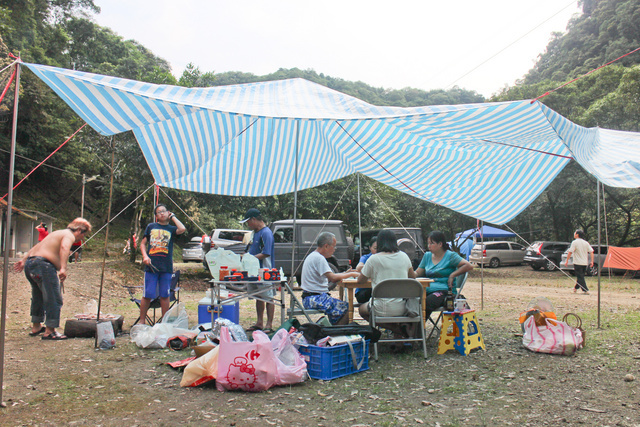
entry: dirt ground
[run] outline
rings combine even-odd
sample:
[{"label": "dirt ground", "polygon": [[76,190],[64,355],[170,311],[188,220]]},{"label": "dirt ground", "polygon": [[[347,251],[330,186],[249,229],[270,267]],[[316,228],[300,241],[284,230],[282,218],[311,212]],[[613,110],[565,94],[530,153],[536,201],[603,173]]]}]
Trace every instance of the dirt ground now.
[{"label": "dirt ground", "polygon": [[[30,287],[23,275],[11,274],[9,280],[3,399],[8,407],[0,409],[0,425],[174,425],[178,424],[247,426],[262,423],[270,425],[417,425],[448,426],[471,425],[640,425],[640,333],[638,328],[640,315],[639,280],[621,277],[602,278],[600,325],[598,329],[597,279],[588,278],[591,295],[572,294],[572,281],[558,272],[534,271],[525,266],[473,271],[463,293],[477,312],[486,347],[465,357],[453,351],[437,356],[437,338],[429,341],[429,357],[425,361],[420,350],[398,356],[381,344],[379,363],[370,359],[368,371],[331,381],[308,380],[296,386],[274,388],[264,393],[218,392],[212,384],[186,389],[179,386],[181,374],[164,363],[189,357],[189,351],[139,350],[126,334],[117,338],[117,349],[96,352],[93,339],[76,339],[54,342],[28,336]],[[535,296],[545,296],[553,302],[558,316],[571,311],[583,317],[587,346],[572,357],[535,354],[523,348],[517,316]],[[125,315],[125,333],[138,315],[122,284],[141,284],[142,271],[121,259],[106,262],[102,312]],[[98,297],[103,262],[90,259],[71,265],[64,296],[63,319],[82,312],[87,302]],[[181,299],[185,302],[193,325],[197,318],[197,301],[204,297],[206,275],[197,264],[180,264],[175,267],[188,271],[182,282]],[[246,328],[256,319],[251,302],[242,303],[241,322]]]}]

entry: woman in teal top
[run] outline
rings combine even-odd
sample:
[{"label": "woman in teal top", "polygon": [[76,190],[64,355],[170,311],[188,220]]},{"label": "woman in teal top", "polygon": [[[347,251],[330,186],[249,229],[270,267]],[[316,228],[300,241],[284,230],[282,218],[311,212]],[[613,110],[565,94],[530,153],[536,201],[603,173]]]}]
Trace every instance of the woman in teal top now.
[{"label": "woman in teal top", "polygon": [[439,231],[433,231],[428,235],[427,240],[429,252],[426,252],[416,272],[417,277],[427,277],[434,280],[427,290],[427,294],[425,302],[426,310],[426,317],[429,317],[432,311],[444,305],[446,295],[449,289],[453,290],[454,294],[457,294],[457,289],[455,289],[456,277],[465,274],[473,269],[472,265],[455,252],[451,251],[443,233]]}]

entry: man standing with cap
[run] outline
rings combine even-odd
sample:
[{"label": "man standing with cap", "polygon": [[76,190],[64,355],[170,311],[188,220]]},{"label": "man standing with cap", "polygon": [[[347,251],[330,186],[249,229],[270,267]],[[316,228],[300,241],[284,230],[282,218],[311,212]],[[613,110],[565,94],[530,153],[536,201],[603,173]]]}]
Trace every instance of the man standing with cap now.
[{"label": "man standing with cap", "polygon": [[[249,246],[248,252],[259,260],[261,268],[273,268],[274,240],[272,232],[266,225],[259,210],[255,208],[251,208],[246,213],[241,223],[245,224],[253,231],[252,240]],[[256,299],[256,308],[257,318],[256,323],[247,330],[250,332],[257,330],[262,330],[266,333],[272,333],[275,304]],[[265,299],[272,299],[275,295],[275,289],[268,289],[255,295]],[[247,288],[250,292],[259,290],[266,285],[262,284],[248,284]],[[263,316],[266,305],[267,315],[267,323],[263,324]]]}]

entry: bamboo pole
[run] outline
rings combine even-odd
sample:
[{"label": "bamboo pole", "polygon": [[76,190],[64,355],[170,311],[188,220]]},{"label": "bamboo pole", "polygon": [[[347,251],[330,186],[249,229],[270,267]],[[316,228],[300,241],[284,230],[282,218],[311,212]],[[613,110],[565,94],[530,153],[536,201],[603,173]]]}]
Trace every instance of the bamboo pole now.
[{"label": "bamboo pole", "polygon": [[110,144],[112,156],[110,184],[110,190],[108,206],[107,226],[106,226],[103,258],[100,288],[96,321],[96,333],[94,347],[98,349],[98,339],[97,326],[100,321],[100,314],[105,272],[109,233],[109,225],[111,221],[111,208],[113,188],[114,163],[115,155],[115,151],[113,141],[113,135],[111,138]]}]

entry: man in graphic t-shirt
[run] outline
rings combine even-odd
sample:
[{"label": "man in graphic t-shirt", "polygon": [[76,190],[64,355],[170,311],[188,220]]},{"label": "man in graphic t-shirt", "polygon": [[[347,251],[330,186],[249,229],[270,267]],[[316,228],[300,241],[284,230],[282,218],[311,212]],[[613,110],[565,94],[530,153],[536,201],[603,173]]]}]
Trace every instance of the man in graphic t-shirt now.
[{"label": "man in graphic t-shirt", "polygon": [[[174,214],[170,212],[164,204],[158,204],[154,210],[156,222],[148,224],[140,244],[142,256],[142,262],[145,266],[144,290],[140,305],[140,324],[145,324],[147,311],[152,300],[159,297],[163,317],[170,307],[169,294],[173,271],[173,245],[175,236],[183,233],[187,230]],[[170,222],[176,224],[171,226]]]}]

